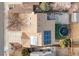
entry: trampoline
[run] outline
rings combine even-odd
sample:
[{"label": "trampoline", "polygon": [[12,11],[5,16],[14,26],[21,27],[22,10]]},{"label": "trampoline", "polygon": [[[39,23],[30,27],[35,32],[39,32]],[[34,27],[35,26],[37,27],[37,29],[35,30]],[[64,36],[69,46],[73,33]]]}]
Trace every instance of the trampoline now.
[{"label": "trampoline", "polygon": [[59,28],[59,32],[60,36],[67,36],[69,31],[68,32],[68,28],[66,26],[62,26]]}]

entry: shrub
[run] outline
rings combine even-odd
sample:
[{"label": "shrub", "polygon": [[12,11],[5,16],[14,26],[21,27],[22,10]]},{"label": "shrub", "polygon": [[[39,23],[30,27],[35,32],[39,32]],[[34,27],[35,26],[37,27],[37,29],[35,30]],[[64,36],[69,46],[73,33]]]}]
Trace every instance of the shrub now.
[{"label": "shrub", "polygon": [[71,40],[69,39],[64,39],[60,40],[59,44],[60,42],[60,47],[63,48],[72,46],[71,45]]},{"label": "shrub", "polygon": [[50,7],[48,3],[44,2],[43,1],[40,5],[40,7],[41,11],[45,12],[50,10]]},{"label": "shrub", "polygon": [[23,49],[22,50],[22,55],[25,56],[30,56],[30,52],[29,49],[25,48]]}]

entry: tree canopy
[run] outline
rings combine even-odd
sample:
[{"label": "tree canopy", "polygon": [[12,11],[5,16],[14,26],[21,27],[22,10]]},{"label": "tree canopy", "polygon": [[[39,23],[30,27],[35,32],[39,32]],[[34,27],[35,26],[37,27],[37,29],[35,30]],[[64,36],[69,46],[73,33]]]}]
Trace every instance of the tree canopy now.
[{"label": "tree canopy", "polygon": [[40,5],[40,9],[43,11],[49,11],[50,9],[49,4],[46,2],[42,2]]}]

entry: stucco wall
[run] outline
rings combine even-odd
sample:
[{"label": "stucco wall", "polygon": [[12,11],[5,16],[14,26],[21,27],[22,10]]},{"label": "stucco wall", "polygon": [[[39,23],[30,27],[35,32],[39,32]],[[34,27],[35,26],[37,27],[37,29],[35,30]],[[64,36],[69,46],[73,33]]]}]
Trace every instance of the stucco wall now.
[{"label": "stucco wall", "polygon": [[69,14],[67,13],[62,13],[54,15],[56,16],[56,23],[63,24],[69,24]]},{"label": "stucco wall", "polygon": [[79,47],[75,47],[74,49],[73,47],[73,56],[79,56]]},{"label": "stucco wall", "polygon": [[73,41],[77,40],[78,42],[79,38],[79,23],[74,23],[72,24],[71,25],[71,37],[73,40]]},{"label": "stucco wall", "polygon": [[71,38],[74,44],[76,44],[77,44],[77,45],[75,45],[75,47],[73,47],[73,54],[71,55],[75,56],[79,56],[79,45],[77,48],[76,46],[78,45],[79,44],[79,23],[72,23],[71,26]]},{"label": "stucco wall", "polygon": [[24,19],[26,20],[24,21],[26,25],[23,29],[22,27],[22,31],[26,32],[30,35],[35,35],[33,34],[37,33],[37,15],[32,13],[27,14],[29,13],[21,13],[20,16]]},{"label": "stucco wall", "polygon": [[[44,37],[44,31],[51,31],[51,44],[53,44],[55,40],[55,20],[47,20],[47,14],[43,13],[37,13],[37,19],[38,17],[37,24],[37,32],[40,33],[40,37],[38,39],[38,45],[44,45],[44,41],[43,43]],[[40,41],[42,42],[39,42]]]},{"label": "stucco wall", "polygon": [[68,56],[69,54],[68,48],[66,48],[56,47],[56,56]]},{"label": "stucco wall", "polygon": [[[24,39],[22,40],[26,40],[22,42],[24,47],[30,47],[31,43],[31,41],[30,37],[33,36],[37,36],[37,15],[33,13],[28,13],[30,14],[26,13],[22,13],[24,14],[20,14],[22,18],[25,17],[23,18],[27,20],[25,21],[27,25],[26,26],[25,28],[22,28],[22,31],[26,33],[27,36],[28,34],[29,38],[30,39]],[[25,43],[25,44],[24,45],[24,43]]]}]

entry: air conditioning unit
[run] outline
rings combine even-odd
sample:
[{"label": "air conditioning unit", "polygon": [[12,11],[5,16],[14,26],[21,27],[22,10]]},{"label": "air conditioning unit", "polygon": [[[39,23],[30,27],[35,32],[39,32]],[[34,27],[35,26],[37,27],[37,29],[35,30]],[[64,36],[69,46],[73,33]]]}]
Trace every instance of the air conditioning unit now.
[{"label": "air conditioning unit", "polygon": [[71,20],[72,22],[76,22],[77,21],[76,17],[76,13],[73,13],[71,16]]},{"label": "air conditioning unit", "polygon": [[72,13],[71,18],[71,22],[79,22],[79,13]]}]

